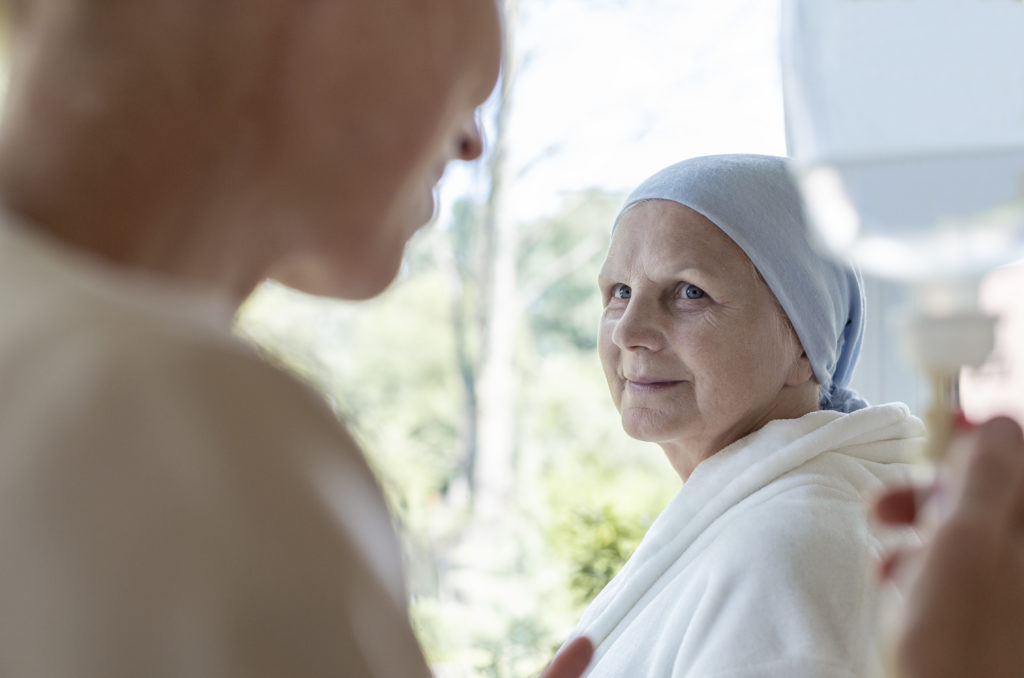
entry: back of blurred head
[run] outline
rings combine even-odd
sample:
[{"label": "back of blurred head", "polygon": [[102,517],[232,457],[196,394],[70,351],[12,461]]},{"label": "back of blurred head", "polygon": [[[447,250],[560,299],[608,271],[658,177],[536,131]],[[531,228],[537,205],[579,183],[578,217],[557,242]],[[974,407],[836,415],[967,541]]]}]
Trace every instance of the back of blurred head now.
[{"label": "back of blurred head", "polygon": [[492,89],[500,64],[500,28],[494,0],[333,0],[325,3],[279,0],[19,0],[12,3],[12,72],[0,142],[0,198],[8,209],[73,246],[89,251],[114,264],[151,270],[243,297],[266,275],[280,274],[307,290],[357,298],[379,293],[395,275],[406,240],[432,215],[432,190],[449,159],[474,159],[482,150],[473,114]]}]

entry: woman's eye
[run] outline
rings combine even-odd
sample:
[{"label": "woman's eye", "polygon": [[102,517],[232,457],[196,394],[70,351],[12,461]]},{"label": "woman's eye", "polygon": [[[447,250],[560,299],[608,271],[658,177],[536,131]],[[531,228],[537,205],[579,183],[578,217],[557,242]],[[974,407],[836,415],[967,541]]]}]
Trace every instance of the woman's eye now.
[{"label": "woman's eye", "polygon": [[693,300],[702,298],[705,296],[705,292],[700,288],[691,284],[686,284],[682,289],[682,296],[686,299]]},{"label": "woman's eye", "polygon": [[629,286],[622,284],[618,284],[613,287],[612,292],[612,297],[618,299],[628,300],[631,296],[631,289]]}]

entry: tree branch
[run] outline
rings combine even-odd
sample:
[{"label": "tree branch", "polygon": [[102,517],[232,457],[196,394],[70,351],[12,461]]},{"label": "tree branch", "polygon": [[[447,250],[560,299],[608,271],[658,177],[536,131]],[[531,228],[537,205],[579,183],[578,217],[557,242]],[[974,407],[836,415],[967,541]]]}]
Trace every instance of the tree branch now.
[{"label": "tree branch", "polygon": [[522,291],[520,308],[523,312],[535,303],[556,283],[571,274],[588,261],[603,248],[606,238],[603,234],[594,234],[580,242],[560,259],[560,265],[549,270],[545,276],[536,279]]}]

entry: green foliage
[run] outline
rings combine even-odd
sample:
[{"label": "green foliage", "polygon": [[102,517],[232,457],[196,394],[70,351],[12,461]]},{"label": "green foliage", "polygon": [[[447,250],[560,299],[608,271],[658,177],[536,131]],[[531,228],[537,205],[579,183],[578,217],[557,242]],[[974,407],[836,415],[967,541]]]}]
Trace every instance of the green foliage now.
[{"label": "green foliage", "polygon": [[616,574],[639,543],[650,524],[638,520],[633,516],[624,516],[610,505],[606,504],[598,508],[589,510],[579,509],[563,517],[552,529],[551,538],[557,552],[572,564],[570,584],[577,603],[584,605],[594,598]]},{"label": "green foliage", "polygon": [[[564,210],[529,227],[523,248],[524,254],[520,267],[520,277],[529,297],[523,300],[537,350],[542,353],[565,351],[592,351],[596,348],[595,329],[601,304],[595,279],[606,251],[613,218],[622,202],[623,197],[594,189],[569,198]],[[533,286],[537,281],[548,281],[539,290]]]}]

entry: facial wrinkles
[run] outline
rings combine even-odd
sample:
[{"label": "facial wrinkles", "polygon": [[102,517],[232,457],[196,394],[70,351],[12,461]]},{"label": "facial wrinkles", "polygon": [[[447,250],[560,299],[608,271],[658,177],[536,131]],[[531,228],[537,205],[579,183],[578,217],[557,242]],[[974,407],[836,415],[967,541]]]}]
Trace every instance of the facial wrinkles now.
[{"label": "facial wrinkles", "polygon": [[[771,293],[751,274],[752,268],[731,263],[716,270],[689,265],[690,257],[672,259],[663,257],[665,261],[631,274],[630,280],[633,284],[631,304],[652,304],[653,308],[643,310],[654,315],[652,323],[665,332],[669,353],[674,354],[672,348],[680,342],[689,343],[701,337],[717,338],[716,343],[731,338],[747,344],[736,348],[742,352],[752,348],[749,342],[756,342],[759,348],[774,346],[774,337],[769,337],[764,325],[765,306],[774,302]],[[680,287],[692,284],[702,289],[706,295],[702,301],[689,302],[679,298]],[[632,360],[637,360],[645,352],[641,351]]]},{"label": "facial wrinkles", "polygon": [[[737,379],[740,375],[727,373],[730,369],[742,373],[758,366],[760,360],[752,359],[753,355],[777,356],[775,349],[778,340],[766,333],[762,319],[748,318],[758,323],[754,333],[743,338],[742,344],[727,362],[718,364],[718,369],[712,372],[702,371],[693,377],[694,405],[698,413],[695,419],[703,424],[686,440],[677,441],[690,448],[687,454],[698,460],[706,458],[762,426],[776,417],[776,401],[773,397],[754,398],[745,404],[732,400],[737,396],[735,392],[717,390],[720,381]],[[762,384],[767,397],[775,389],[782,390],[782,381],[774,385]],[[735,326],[724,330],[737,331]]]},{"label": "facial wrinkles", "polygon": [[[684,478],[698,462],[773,419],[801,414],[793,409],[793,402],[780,396],[803,349],[780,316],[776,300],[743,251],[719,229],[698,214],[673,203],[654,201],[638,205],[621,218],[599,280],[607,305],[601,330],[601,356],[613,395],[629,434],[660,444]],[[625,379],[634,377],[685,382],[659,392],[632,388]],[[645,331],[658,339],[631,343],[615,336],[622,322],[643,322],[643,332],[632,329],[634,338]],[[690,302],[680,296],[680,286],[693,283],[707,294],[701,301]],[[619,302],[611,298],[615,284],[629,285],[632,293],[629,301]]]}]

